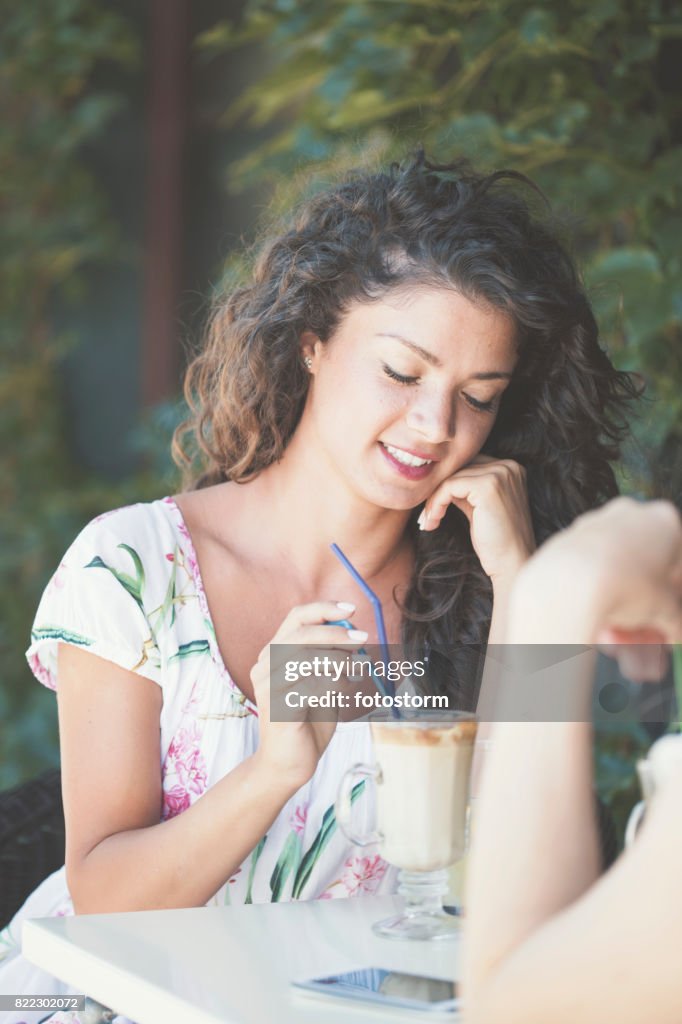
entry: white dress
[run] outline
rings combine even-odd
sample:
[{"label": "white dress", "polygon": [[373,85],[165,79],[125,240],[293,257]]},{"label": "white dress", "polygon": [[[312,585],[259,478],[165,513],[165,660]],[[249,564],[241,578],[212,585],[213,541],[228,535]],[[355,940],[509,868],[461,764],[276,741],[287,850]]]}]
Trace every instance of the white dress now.
[{"label": "white dress", "polygon": [[[162,688],[160,769],[163,783],[163,820],[178,815],[258,748],[258,710],[235,686],[220,655],[193,545],[179,508],[171,497],[116,510],[96,518],[77,536],[45,590],[37,612],[27,657],[37,680],[56,691],[58,643],[72,643],[151,680]],[[395,890],[395,873],[376,852],[352,846],[336,826],[333,807],[341,775],[352,764],[373,760],[367,723],[340,723],[310,782],[291,797],[258,845],[210,901],[210,905],[356,896]],[[25,960],[20,954],[21,926],[25,919],[74,913],[62,867],[35,890],[0,936],[0,994],[65,994],[72,990]],[[355,813],[359,829],[371,828],[374,811],[372,795],[361,783],[356,789]],[[0,1015],[0,1024],[35,1024],[47,1015],[13,1011]],[[75,1024],[78,1015],[59,1013],[49,1018],[52,1024]]]}]

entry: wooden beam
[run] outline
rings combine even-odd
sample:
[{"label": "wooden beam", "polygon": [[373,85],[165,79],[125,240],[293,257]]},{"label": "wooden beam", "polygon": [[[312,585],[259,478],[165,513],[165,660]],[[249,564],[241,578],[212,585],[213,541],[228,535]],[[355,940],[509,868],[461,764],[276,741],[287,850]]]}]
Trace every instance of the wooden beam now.
[{"label": "wooden beam", "polygon": [[144,408],[175,395],[179,387],[180,326],[178,320],[178,306],[182,275],[183,245],[183,170],[186,129],[189,61],[189,0],[149,0],[149,66],[147,119],[148,133],[145,209],[146,209],[142,333],[140,373],[141,404]]}]

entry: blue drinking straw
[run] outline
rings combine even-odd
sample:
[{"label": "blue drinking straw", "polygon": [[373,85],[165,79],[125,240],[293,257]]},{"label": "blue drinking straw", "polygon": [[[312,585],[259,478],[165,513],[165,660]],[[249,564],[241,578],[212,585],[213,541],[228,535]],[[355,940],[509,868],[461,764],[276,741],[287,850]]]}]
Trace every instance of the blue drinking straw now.
[{"label": "blue drinking straw", "polygon": [[[381,695],[386,696],[388,695],[385,687],[382,681],[371,667],[371,677]],[[354,629],[356,626],[347,619],[341,619],[326,622],[330,625],[340,626],[346,629]],[[363,647],[358,649],[358,654],[363,655],[367,655],[367,650]]]},{"label": "blue drinking straw", "polygon": [[[341,550],[337,544],[331,543],[331,550],[340,561],[362,589],[372,604],[374,616],[382,654],[382,660],[385,669],[389,660],[389,653],[382,607],[380,599]],[[387,678],[386,683],[390,690],[393,697],[393,686]],[[374,682],[381,691],[377,677],[373,674]],[[363,650],[358,653],[367,653]]]}]

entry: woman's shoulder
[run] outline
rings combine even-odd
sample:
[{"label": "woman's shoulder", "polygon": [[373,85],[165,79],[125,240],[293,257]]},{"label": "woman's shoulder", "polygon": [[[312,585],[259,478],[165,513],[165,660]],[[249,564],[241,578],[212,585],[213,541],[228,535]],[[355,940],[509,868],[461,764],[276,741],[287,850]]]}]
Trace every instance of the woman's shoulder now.
[{"label": "woman's shoulder", "polygon": [[88,522],[78,535],[76,540],[82,537],[104,536],[114,534],[133,534],[148,535],[161,530],[163,534],[177,529],[177,522],[181,517],[175,498],[167,496],[152,501],[135,503],[103,512]]},{"label": "woman's shoulder", "polygon": [[64,555],[63,562],[72,563],[99,557],[112,556],[118,559],[122,556],[152,559],[173,551],[174,544],[183,532],[183,518],[173,498],[165,497],[154,501],[137,503],[107,511],[90,520],[78,533]]},{"label": "woman's shoulder", "polygon": [[178,556],[182,541],[177,522],[179,511],[170,498],[116,509],[97,516],[83,528],[69,547],[43,592],[31,633],[31,645],[27,653],[30,666],[40,681],[55,689],[57,680],[57,650],[59,643],[69,643],[159,682],[161,661],[158,647],[163,631],[158,612],[174,606],[165,600],[180,565],[184,568],[185,559]]}]

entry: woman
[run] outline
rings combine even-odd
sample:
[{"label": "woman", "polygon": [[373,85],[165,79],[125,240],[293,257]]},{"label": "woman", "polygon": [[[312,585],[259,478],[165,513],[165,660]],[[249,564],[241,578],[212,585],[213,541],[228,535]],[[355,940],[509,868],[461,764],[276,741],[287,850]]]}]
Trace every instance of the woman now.
[{"label": "woman", "polygon": [[[682,925],[679,872],[682,843],[682,775],[679,764],[656,795],[640,837],[607,874],[601,877],[592,784],[591,658],[574,659],[567,695],[572,704],[564,720],[545,723],[500,722],[495,726],[478,805],[470,872],[465,965],[466,1020],[474,1024],[562,1022],[639,1024],[648,1020],[669,1024],[679,1021],[679,966]],[[642,678],[656,678],[651,665],[627,646],[682,642],[682,520],[673,505],[660,501],[641,506],[629,499],[619,499],[588,515],[545,545],[525,566],[514,589],[507,637],[509,644],[613,644]]]},{"label": "woman", "polygon": [[[371,610],[328,548],[336,540],[383,600],[389,641],[425,651],[440,643],[483,643],[501,631],[510,587],[537,542],[616,492],[609,460],[616,458],[624,405],[636,392],[628,376],[616,372],[599,346],[595,322],[571,261],[548,225],[532,214],[522,194],[530,183],[510,171],[480,177],[463,165],[434,166],[421,154],[385,173],[361,174],[303,204],[288,227],[261,248],[251,283],[228,296],[216,312],[206,349],[190,367],[185,388],[192,415],[176,442],[180,457],[193,447],[205,460],[197,485],[179,496],[110,513],[87,526],[65,557],[39,608],[28,659],[39,680],[58,689],[67,842],[66,867],[37,891],[9,929],[10,945],[24,916],[353,895],[388,890],[394,881],[380,857],[359,857],[329,821],[338,782],[347,765],[367,758],[369,740],[363,723],[271,723],[269,717],[269,643],[311,643],[321,648],[377,641]],[[327,623],[351,617],[353,629]]]}]

